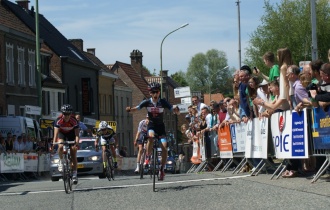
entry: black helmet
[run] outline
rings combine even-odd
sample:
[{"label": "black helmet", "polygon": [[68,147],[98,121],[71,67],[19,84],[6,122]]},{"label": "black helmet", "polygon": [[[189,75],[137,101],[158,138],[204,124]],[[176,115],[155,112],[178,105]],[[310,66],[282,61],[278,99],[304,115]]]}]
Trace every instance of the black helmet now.
[{"label": "black helmet", "polygon": [[148,90],[151,91],[159,91],[161,87],[159,83],[155,82],[153,82],[148,85]]},{"label": "black helmet", "polygon": [[64,113],[72,113],[73,111],[73,109],[71,105],[69,104],[65,104],[61,106],[61,112]]}]

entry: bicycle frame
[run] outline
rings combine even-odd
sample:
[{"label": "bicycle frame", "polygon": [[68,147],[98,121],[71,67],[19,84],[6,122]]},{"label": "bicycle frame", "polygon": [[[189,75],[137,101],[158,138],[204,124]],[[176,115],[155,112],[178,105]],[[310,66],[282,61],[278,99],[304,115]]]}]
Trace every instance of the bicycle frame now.
[{"label": "bicycle frame", "polygon": [[107,140],[106,147],[106,148],[104,152],[105,152],[107,160],[106,174],[106,178],[107,177],[109,181],[114,180],[114,166],[112,157],[112,153],[110,147],[110,145]]},{"label": "bicycle frame", "polygon": [[65,192],[68,194],[71,190],[72,192],[72,182],[73,184],[72,175],[73,170],[72,172],[71,162],[71,158],[70,154],[68,150],[70,149],[70,145],[75,143],[75,141],[63,141],[65,142],[60,142],[56,144],[63,144],[63,154],[65,163],[63,164],[62,173],[62,180],[63,178]]}]

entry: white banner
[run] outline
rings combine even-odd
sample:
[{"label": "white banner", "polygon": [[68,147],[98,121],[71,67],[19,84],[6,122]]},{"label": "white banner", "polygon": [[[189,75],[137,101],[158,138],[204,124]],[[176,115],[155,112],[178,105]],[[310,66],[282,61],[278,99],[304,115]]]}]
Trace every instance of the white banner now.
[{"label": "white banner", "polygon": [[274,113],[271,117],[271,126],[272,136],[273,142],[275,146],[275,150],[276,158],[285,159],[295,159],[308,158],[308,146],[307,123],[307,119],[306,108],[299,114],[293,110],[292,115],[290,110],[284,112]]},{"label": "white banner", "polygon": [[206,153],[205,149],[204,134],[202,138],[200,138],[200,142],[199,140],[200,144],[200,152],[202,161],[205,161],[206,159]]},{"label": "white banner", "polygon": [[189,86],[185,87],[179,87],[174,89],[174,97],[176,98],[187,97],[191,96],[190,86],[189,88]]},{"label": "white banner", "polygon": [[188,108],[189,104],[177,104],[178,108],[179,106],[180,113],[188,113]]},{"label": "white banner", "polygon": [[190,105],[192,102],[192,101],[191,97],[184,97],[186,98],[181,98],[181,104],[186,104]]},{"label": "white banner", "polygon": [[37,106],[25,105],[25,112],[26,114],[35,115],[41,115],[41,107]]},{"label": "white banner", "polygon": [[233,153],[236,153],[245,152],[245,146],[246,142],[245,142],[247,134],[247,125],[243,122],[239,123],[232,124],[230,125],[231,137],[232,137]]},{"label": "white banner", "polygon": [[37,172],[38,170],[38,154],[36,153],[30,153],[28,154],[24,154],[24,172]]},{"label": "white banner", "polygon": [[263,117],[260,121],[259,118],[254,118],[252,123],[250,120],[247,126],[247,132],[249,137],[251,136],[253,138],[248,138],[246,142],[246,146],[245,155],[246,158],[260,158],[267,159],[267,155],[268,137],[268,119]]},{"label": "white banner", "polygon": [[20,173],[24,172],[24,160],[23,153],[15,153],[17,154],[11,153],[5,153],[7,154],[2,153],[0,156],[0,165],[1,173]]}]

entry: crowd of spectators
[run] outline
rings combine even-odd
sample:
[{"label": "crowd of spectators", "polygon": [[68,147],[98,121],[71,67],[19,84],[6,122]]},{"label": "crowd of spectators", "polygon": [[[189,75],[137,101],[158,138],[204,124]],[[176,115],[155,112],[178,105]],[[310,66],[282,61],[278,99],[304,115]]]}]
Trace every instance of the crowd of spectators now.
[{"label": "crowd of spectators", "polygon": [[0,154],[3,153],[31,153],[33,152],[44,153],[49,151],[49,145],[47,139],[44,139],[40,141],[37,141],[34,137],[27,135],[24,132],[20,135],[13,135],[13,134],[9,132],[6,137],[3,137],[1,133],[0,136]]},{"label": "crowd of spectators", "polygon": [[[306,107],[322,107],[327,111],[330,104],[330,63],[325,63],[321,60],[315,60],[305,65],[302,70],[296,65],[292,59],[291,51],[287,48],[282,48],[277,50],[276,57],[279,65],[276,64],[275,54],[271,52],[267,52],[262,56],[265,66],[270,68],[268,76],[262,72],[255,66],[253,72],[250,66],[245,65],[235,72],[233,76],[233,90],[232,97],[227,97],[220,101],[211,101],[209,106],[201,102],[197,96],[192,96],[192,104],[188,109],[189,113],[186,116],[187,123],[181,127],[182,132],[186,134],[190,142],[195,141],[199,141],[203,136],[206,146],[206,158],[210,158],[213,155],[218,155],[217,134],[218,128],[230,123],[247,122],[253,118],[258,117],[265,117],[270,118],[273,113],[289,110],[295,110],[299,112]],[[300,172],[306,172],[315,171],[318,164],[314,156],[306,160],[293,159],[288,161],[287,170],[281,175],[284,177],[295,177]],[[252,161],[254,166],[261,160],[257,159]],[[330,49],[329,51],[329,62],[330,60]]]}]

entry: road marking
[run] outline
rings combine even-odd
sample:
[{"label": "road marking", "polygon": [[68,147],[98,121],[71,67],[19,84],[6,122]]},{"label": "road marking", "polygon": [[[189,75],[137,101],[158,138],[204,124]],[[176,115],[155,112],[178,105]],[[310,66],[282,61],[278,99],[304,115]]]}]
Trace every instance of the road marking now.
[{"label": "road marking", "polygon": [[[243,178],[251,176],[252,175],[240,175],[242,176],[223,177],[215,178],[195,179],[177,181],[161,182],[156,182],[156,185],[160,185],[175,184],[180,183],[195,182],[210,181],[221,180],[234,179]],[[95,187],[87,188],[83,188],[73,189],[73,191],[81,191],[92,190],[107,189],[126,188],[131,187],[135,187],[148,186],[153,185],[152,181],[151,183],[139,184],[123,185],[113,186]],[[5,193],[0,193],[0,196],[21,195],[32,194],[51,193],[58,192],[64,192],[64,190],[46,190],[42,191],[31,191],[15,192],[9,193],[11,192]],[[92,178],[86,178],[89,179],[94,179]]]}]

